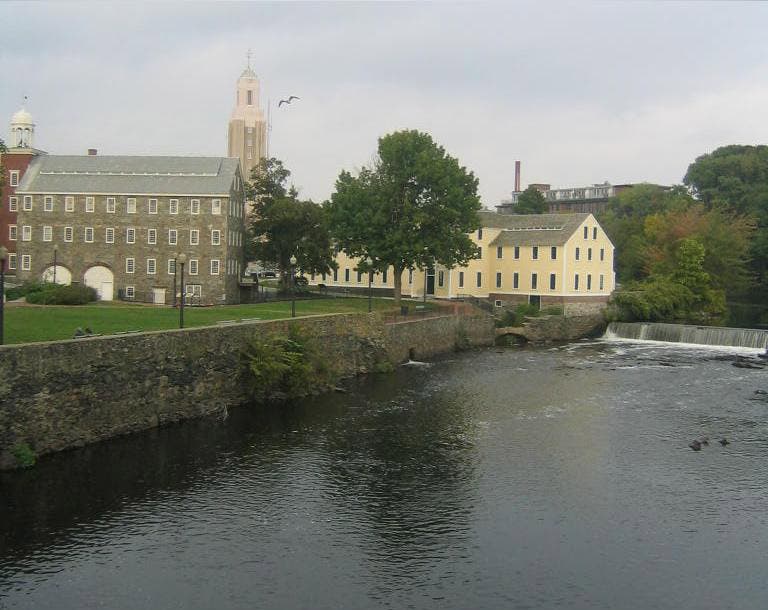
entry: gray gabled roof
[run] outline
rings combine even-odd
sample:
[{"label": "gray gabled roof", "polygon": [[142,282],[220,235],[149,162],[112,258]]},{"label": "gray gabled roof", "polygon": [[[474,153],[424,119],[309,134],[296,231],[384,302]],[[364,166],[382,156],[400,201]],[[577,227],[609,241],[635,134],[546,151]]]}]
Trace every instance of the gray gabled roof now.
[{"label": "gray gabled roof", "polygon": [[530,246],[534,245],[547,246],[562,245],[570,238],[577,229],[590,215],[586,213],[515,215],[507,214],[502,214],[488,211],[480,213],[482,227],[502,229],[501,233],[491,242],[490,246]]},{"label": "gray gabled roof", "polygon": [[222,157],[138,156],[79,156],[45,155],[34,159],[25,173],[16,193],[27,193],[75,194],[80,193],[142,195],[228,195],[239,166],[239,159]]}]

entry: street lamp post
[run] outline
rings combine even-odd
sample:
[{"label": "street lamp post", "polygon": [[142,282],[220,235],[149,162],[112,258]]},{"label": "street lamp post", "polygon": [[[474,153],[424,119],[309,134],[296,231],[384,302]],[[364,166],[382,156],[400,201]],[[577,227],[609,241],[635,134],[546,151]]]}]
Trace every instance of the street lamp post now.
[{"label": "street lamp post", "polygon": [[291,317],[295,317],[295,267],[297,263],[297,259],[295,255],[292,255],[290,259],[291,279]]},{"label": "street lamp post", "polygon": [[58,245],[54,244],[54,253],[53,274],[53,283],[56,284],[57,265],[57,261]]},{"label": "street lamp post", "polygon": [[4,304],[5,300],[4,287],[4,281],[5,267],[8,251],[5,247],[0,246],[0,345],[4,345]]},{"label": "street lamp post", "polygon": [[373,270],[372,266],[373,262],[370,256],[365,261],[368,266],[368,312],[371,313],[372,309],[372,288]]},{"label": "street lamp post", "polygon": [[184,308],[185,298],[184,275],[184,268],[187,258],[186,254],[182,253],[177,256],[176,259],[181,268],[180,279],[180,292],[179,323],[179,328],[184,328]]},{"label": "street lamp post", "polygon": [[174,252],[172,255],[172,259],[174,262],[173,285],[173,295],[172,299],[173,307],[176,307],[177,301],[177,275],[178,271],[177,266],[177,261],[178,255]]}]

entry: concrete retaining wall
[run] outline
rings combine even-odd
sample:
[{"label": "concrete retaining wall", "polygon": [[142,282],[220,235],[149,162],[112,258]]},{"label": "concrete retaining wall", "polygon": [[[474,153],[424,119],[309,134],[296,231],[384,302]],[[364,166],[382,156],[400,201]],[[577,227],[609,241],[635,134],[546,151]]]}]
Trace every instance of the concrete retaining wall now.
[{"label": "concrete retaining wall", "polygon": [[493,323],[489,316],[447,316],[386,325],[377,314],[341,314],[266,322],[256,322],[221,326],[0,347],[0,469],[16,466],[13,449],[23,443],[40,455],[188,418],[210,414],[249,400],[241,353],[248,339],[256,335],[275,332],[284,333],[295,323],[303,334],[317,338],[333,367],[343,377],[365,372],[378,360],[389,358],[394,364],[406,360],[412,348],[420,358],[453,349],[455,344],[486,345],[493,342]]}]

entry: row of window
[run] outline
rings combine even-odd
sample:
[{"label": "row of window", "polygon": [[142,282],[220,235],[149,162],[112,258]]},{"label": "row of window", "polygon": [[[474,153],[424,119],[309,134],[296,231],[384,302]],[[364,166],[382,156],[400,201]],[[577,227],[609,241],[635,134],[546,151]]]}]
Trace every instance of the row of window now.
[{"label": "row of window", "polygon": [[[228,232],[228,246],[242,246],[242,232]],[[93,227],[83,227],[83,242],[92,244],[95,240],[95,231]],[[125,244],[136,244],[137,228],[130,227],[125,230]],[[110,244],[115,243],[116,229],[108,226],[104,231],[104,243]],[[189,245],[195,246],[200,244],[200,229],[189,229]],[[167,245],[178,245],[179,229],[168,229]],[[69,243],[74,241],[75,227],[68,226],[63,228],[63,241]],[[210,244],[214,246],[222,245],[221,230],[213,229],[210,236]],[[42,226],[42,241],[47,242],[53,241],[53,226]],[[146,235],[147,244],[153,245],[157,244],[158,230],[150,227]],[[21,241],[32,241],[32,226],[22,225]],[[18,225],[9,225],[9,240],[14,241],[18,239]]]},{"label": "row of window", "polygon": [[[549,290],[557,290],[557,273],[549,273]],[[520,275],[517,271],[512,273],[512,289],[519,289],[520,285]],[[538,290],[539,276],[537,273],[531,273],[531,280],[530,284],[531,290]],[[503,273],[497,272],[495,278],[495,288],[503,288]],[[580,274],[574,274],[573,290],[577,291],[580,290]],[[587,291],[592,290],[592,274],[585,274]],[[463,288],[465,284],[464,272],[460,271],[458,280],[459,288]],[[482,272],[476,272],[476,286],[482,289]],[[600,274],[598,290],[604,290],[604,275]],[[439,274],[438,280],[438,284],[441,288],[444,284]]]},{"label": "row of window", "polygon": [[[105,213],[118,214],[118,206],[123,204],[115,197],[105,197],[103,202]],[[191,199],[187,201],[181,201],[186,204],[185,212],[198,216],[201,212],[201,199]],[[149,197],[146,201],[146,213],[152,215],[160,214],[160,204],[158,199]],[[93,214],[96,210],[96,197],[87,195],[82,202],[84,211]],[[169,199],[167,206],[168,214],[175,215],[181,213],[180,199]],[[125,214],[137,214],[137,198],[125,198]],[[53,196],[43,196],[43,212],[54,212],[56,204]],[[64,212],[75,212],[76,198],[72,196],[64,196]],[[222,215],[222,199],[211,199],[211,215]],[[32,195],[24,195],[22,201],[22,210],[32,212],[34,203]],[[243,216],[242,206],[236,205],[230,202],[228,213],[232,216]],[[18,196],[10,196],[8,210],[14,212],[18,211],[19,201]]]},{"label": "row of window", "polygon": [[[549,276],[549,290],[557,290],[557,274],[552,272]],[[519,289],[520,275],[517,271],[512,273],[512,289]],[[538,290],[539,274],[531,273],[531,290]],[[444,287],[445,281],[445,271],[439,270],[437,274],[437,281],[438,287]],[[356,280],[359,285],[369,278],[367,273],[356,271]],[[458,287],[462,289],[465,285],[465,271],[458,271]],[[496,272],[496,288],[503,288],[503,276],[502,272]],[[580,274],[574,274],[573,290],[580,291]],[[482,272],[476,272],[476,287],[482,288],[483,276]],[[585,274],[587,291],[592,290],[592,274]],[[351,272],[350,268],[344,268],[344,282],[350,282]],[[599,290],[604,290],[604,274],[599,274]],[[409,269],[408,282],[409,286],[413,284],[413,271]],[[338,282],[339,270],[333,270],[333,281]],[[387,271],[382,273],[382,283],[387,284]],[[326,275],[322,274],[322,282],[326,281]],[[310,278],[314,281],[315,275]],[[375,276],[380,275],[376,272]]]},{"label": "row of window", "polygon": [[[540,260],[540,246],[531,246],[531,260]],[[550,260],[557,260],[558,254],[558,246],[550,246]],[[512,248],[513,252],[513,259],[517,260],[520,259],[520,246],[515,246]],[[498,259],[503,259],[504,255],[503,248],[502,246],[497,246],[496,257]],[[605,256],[605,248],[600,248],[599,253],[599,260],[604,262]],[[581,249],[577,246],[575,249],[575,260],[580,260],[581,254]],[[592,260],[592,247],[587,248],[587,260]],[[480,255],[482,258],[482,248],[480,248]]]},{"label": "row of window", "polygon": [[[199,274],[199,259],[189,259],[185,266],[185,272],[194,277]],[[146,258],[145,270],[147,275],[155,275],[157,272],[157,259],[153,258]],[[136,273],[137,269],[136,259],[128,256],[125,260],[125,273],[130,274]],[[221,261],[218,259],[211,259],[209,270],[211,275],[219,275],[221,272]],[[167,274],[172,275],[176,274],[176,259],[167,259]],[[227,266],[227,273],[232,274],[234,265],[230,264],[237,261],[230,261]]]},{"label": "row of window", "polygon": [[[185,289],[184,291],[187,297],[202,297],[202,285],[198,284],[185,284]],[[124,294],[126,299],[131,300],[135,299],[136,293],[135,286],[131,285],[127,285],[124,289]]]}]

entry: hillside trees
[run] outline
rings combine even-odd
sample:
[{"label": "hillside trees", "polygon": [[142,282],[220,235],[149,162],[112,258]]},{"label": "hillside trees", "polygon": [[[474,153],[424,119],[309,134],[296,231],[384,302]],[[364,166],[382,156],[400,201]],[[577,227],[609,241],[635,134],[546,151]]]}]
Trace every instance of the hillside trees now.
[{"label": "hillside trees", "polygon": [[290,275],[290,257],[295,256],[297,260],[297,268],[308,273],[329,273],[335,266],[327,217],[322,207],[309,200],[300,200],[296,188],[286,185],[291,173],[279,159],[271,158],[262,160],[252,171],[251,180],[246,186],[246,198],[253,202],[248,228],[249,232],[248,257],[279,267],[285,286]]},{"label": "hillside trees", "polygon": [[755,231],[749,245],[750,271],[753,277],[751,288],[745,296],[756,302],[765,302],[768,298],[768,146],[763,145],[753,146],[731,145],[719,148],[711,153],[700,156],[690,165],[684,178],[684,183],[689,186],[693,194],[709,208],[721,208],[730,213],[749,216],[754,221]]},{"label": "hillside trees", "polygon": [[339,175],[334,193],[327,207],[334,237],[349,255],[372,260],[372,270],[394,269],[394,293],[396,304],[400,302],[403,271],[417,267],[424,269],[436,263],[449,267],[460,265],[477,256],[478,251],[468,234],[480,227],[478,212],[481,206],[477,191],[477,179],[425,133],[411,130],[391,133],[379,139],[376,159],[372,167],[363,167],[356,176],[344,171]]}]

